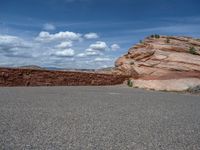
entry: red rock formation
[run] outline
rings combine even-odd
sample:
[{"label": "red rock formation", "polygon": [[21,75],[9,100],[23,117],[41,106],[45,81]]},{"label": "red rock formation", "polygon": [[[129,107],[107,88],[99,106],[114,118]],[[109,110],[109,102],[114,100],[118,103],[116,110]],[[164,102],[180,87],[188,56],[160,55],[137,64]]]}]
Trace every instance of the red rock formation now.
[{"label": "red rock formation", "polygon": [[18,69],[4,68],[0,68],[0,86],[76,86],[80,85],[84,86],[89,85],[111,85],[122,84],[127,77],[125,76],[108,74],[94,73],[79,72],[59,71],[38,70],[34,69]]},{"label": "red rock formation", "polygon": [[116,68],[116,71],[118,74],[131,75],[133,79],[133,85],[136,87],[146,88],[158,90],[180,91],[189,89],[194,87],[200,85],[200,40],[187,37],[165,36],[161,36],[156,38],[154,37],[149,37],[145,39],[142,43],[138,44],[133,47],[129,49],[128,53],[118,59],[115,64]]}]

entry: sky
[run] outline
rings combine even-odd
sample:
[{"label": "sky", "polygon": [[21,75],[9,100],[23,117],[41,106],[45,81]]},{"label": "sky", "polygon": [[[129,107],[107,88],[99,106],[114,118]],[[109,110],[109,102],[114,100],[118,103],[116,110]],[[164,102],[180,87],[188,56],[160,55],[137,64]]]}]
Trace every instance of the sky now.
[{"label": "sky", "polygon": [[86,69],[93,69],[109,67],[113,66],[116,59],[127,52],[129,48],[139,41],[152,34],[184,36],[191,36],[196,38],[200,37],[200,0],[0,0],[0,66],[9,67],[32,65],[37,65],[42,67],[46,67]]}]

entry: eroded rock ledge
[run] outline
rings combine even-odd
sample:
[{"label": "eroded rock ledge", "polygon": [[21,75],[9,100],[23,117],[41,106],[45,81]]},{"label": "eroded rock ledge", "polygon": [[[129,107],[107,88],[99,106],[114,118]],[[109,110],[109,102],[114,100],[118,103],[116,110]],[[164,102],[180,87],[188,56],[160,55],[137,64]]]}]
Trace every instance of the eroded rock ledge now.
[{"label": "eroded rock ledge", "polygon": [[89,86],[110,85],[114,85],[121,84],[128,78],[127,76],[110,74],[96,73],[82,72],[62,71],[56,71],[33,69],[22,69],[4,68],[0,68],[0,86]]},{"label": "eroded rock ledge", "polygon": [[200,40],[188,37],[166,36],[153,36],[148,37],[143,41],[129,49],[128,53],[118,59],[115,64],[116,67],[115,72],[118,74],[128,75],[132,76],[132,81],[134,87],[144,88],[157,90],[176,91],[183,91],[191,89],[196,87],[200,85]]}]

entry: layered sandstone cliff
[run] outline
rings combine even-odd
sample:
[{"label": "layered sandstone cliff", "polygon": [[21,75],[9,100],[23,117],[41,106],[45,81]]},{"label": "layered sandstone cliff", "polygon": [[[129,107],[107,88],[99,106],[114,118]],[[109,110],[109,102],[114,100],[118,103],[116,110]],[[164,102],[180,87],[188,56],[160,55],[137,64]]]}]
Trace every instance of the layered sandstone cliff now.
[{"label": "layered sandstone cliff", "polygon": [[143,41],[129,49],[128,53],[118,59],[115,64],[116,68],[116,72],[119,74],[124,74],[132,76],[132,81],[134,87],[144,88],[157,90],[178,91],[182,91],[191,89],[196,87],[200,85],[200,39],[195,39],[188,37],[166,36],[153,35],[148,37]]}]

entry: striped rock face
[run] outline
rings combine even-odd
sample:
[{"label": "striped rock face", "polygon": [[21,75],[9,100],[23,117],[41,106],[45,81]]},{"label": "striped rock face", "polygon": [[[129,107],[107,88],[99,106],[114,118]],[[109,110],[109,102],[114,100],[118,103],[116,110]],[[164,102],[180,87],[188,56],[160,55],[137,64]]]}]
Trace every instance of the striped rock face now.
[{"label": "striped rock face", "polygon": [[194,88],[200,84],[200,40],[187,37],[165,36],[161,36],[156,38],[152,36],[153,37],[148,37],[141,43],[136,45],[129,49],[128,53],[118,59],[115,64],[116,69],[116,73],[120,74],[124,74],[132,76],[132,79],[135,84],[135,86],[143,88],[158,90],[177,91],[182,91]]}]

